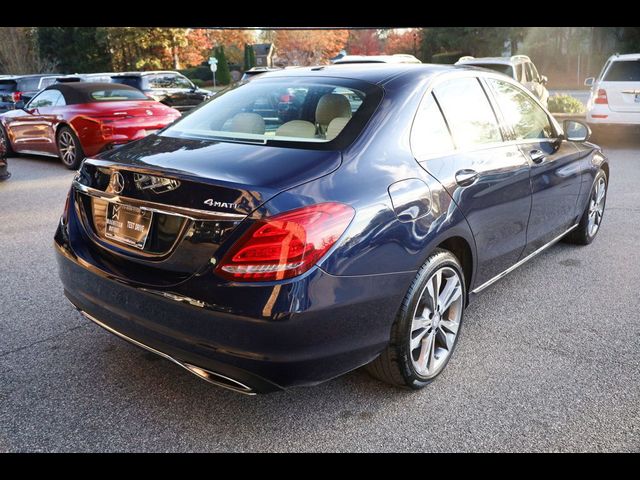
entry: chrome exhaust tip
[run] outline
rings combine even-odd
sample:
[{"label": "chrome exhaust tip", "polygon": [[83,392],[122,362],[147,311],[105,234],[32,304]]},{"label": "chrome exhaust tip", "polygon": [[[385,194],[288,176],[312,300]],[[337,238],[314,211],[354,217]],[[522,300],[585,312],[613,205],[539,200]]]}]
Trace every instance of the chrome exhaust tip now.
[{"label": "chrome exhaust tip", "polygon": [[180,361],[169,355],[131,338],[107,325],[81,309],[71,302],[78,311],[85,317],[109,332],[137,346],[162,357],[176,364],[185,369],[199,378],[211,384],[239,393],[247,395],[256,395],[256,392],[250,387],[241,382],[221,374],[198,367],[191,364]]}]

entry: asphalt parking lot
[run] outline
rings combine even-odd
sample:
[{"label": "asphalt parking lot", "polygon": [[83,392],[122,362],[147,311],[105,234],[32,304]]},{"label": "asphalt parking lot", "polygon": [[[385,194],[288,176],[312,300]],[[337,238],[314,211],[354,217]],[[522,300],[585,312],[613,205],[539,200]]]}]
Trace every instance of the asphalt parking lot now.
[{"label": "asphalt parking lot", "polygon": [[458,350],[443,375],[420,393],[392,389],[359,370],[319,386],[251,398],[212,387],[169,362],[130,345],[82,318],[63,297],[51,241],[73,173],[53,159],[29,157],[10,159],[12,178],[0,186],[0,451],[584,451],[640,451],[640,188],[640,139],[606,147],[612,174],[606,212],[598,239],[588,248],[559,244],[484,291],[468,309]]}]

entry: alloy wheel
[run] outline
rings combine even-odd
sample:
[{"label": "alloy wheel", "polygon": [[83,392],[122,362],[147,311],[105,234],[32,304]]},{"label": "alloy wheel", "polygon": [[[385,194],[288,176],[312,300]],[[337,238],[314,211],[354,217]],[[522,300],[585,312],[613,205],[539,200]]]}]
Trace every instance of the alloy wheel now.
[{"label": "alloy wheel", "polygon": [[603,215],[606,192],[606,183],[604,178],[600,177],[597,182],[590,199],[588,217],[588,233],[590,237],[594,237],[597,232],[601,223]]},{"label": "alloy wheel", "polygon": [[410,340],[410,354],[413,367],[420,376],[427,378],[431,378],[437,375],[444,367],[453,350],[459,329],[463,311],[463,294],[462,280],[457,271],[450,267],[442,267],[433,273],[422,292],[415,311],[411,327]]},{"label": "alloy wheel", "polygon": [[67,165],[71,165],[75,162],[76,158],[76,145],[71,133],[67,131],[63,131],[59,137],[59,149],[62,161]]}]

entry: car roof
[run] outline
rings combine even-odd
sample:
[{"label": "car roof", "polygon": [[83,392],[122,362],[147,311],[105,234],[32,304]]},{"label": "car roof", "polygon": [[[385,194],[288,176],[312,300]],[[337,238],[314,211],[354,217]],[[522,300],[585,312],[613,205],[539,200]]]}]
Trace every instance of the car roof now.
[{"label": "car roof", "polygon": [[154,74],[180,74],[180,72],[174,71],[156,70],[158,71],[151,71],[129,72],[125,72],[115,73],[111,75],[112,77],[139,76],[144,76]]},{"label": "car roof", "polygon": [[345,63],[343,64],[322,65],[307,67],[301,67],[294,69],[288,69],[264,73],[260,75],[259,79],[283,77],[323,77],[327,78],[334,77],[360,80],[375,84],[382,84],[401,75],[414,76],[418,78],[449,70],[453,71],[459,68],[452,65],[430,64],[390,63]]},{"label": "car roof", "polygon": [[620,60],[624,61],[633,60],[640,60],[640,53],[634,53],[632,54],[617,54],[613,55],[608,59],[612,61]]},{"label": "car roof", "polygon": [[45,88],[44,90],[58,90],[63,94],[68,104],[89,103],[95,101],[90,97],[90,93],[101,90],[110,90],[114,89],[123,90],[131,90],[139,93],[139,90],[133,87],[126,85],[102,82],[72,82],[70,83],[59,83],[53,84]]}]

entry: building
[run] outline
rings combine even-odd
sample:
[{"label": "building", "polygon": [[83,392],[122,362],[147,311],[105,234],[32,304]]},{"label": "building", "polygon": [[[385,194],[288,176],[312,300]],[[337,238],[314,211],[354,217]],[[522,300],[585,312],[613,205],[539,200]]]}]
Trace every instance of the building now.
[{"label": "building", "polygon": [[263,44],[256,44],[252,45],[255,55],[256,62],[255,66],[260,67],[273,67],[273,57],[275,50],[273,43],[265,43]]}]

